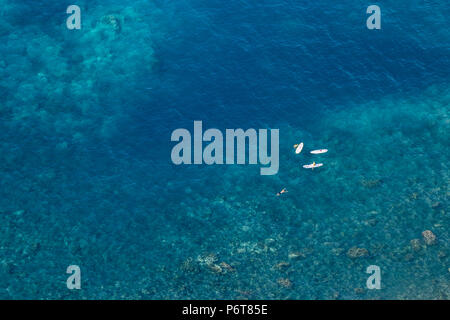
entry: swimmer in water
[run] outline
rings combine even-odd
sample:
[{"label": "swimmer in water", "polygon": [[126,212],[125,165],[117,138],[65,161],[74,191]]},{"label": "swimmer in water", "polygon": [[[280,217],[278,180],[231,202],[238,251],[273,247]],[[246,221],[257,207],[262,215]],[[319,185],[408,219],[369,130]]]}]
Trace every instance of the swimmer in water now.
[{"label": "swimmer in water", "polygon": [[279,196],[284,193],[287,193],[288,192],[286,188],[283,188],[278,194],[277,192],[277,196]]}]

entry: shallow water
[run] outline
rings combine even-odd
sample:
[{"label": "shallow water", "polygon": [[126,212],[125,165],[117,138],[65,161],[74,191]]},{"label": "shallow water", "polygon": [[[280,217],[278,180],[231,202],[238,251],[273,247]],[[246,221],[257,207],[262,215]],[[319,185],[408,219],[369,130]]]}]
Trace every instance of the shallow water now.
[{"label": "shallow water", "polygon": [[[449,174],[450,34],[445,15],[450,5],[439,1],[381,1],[382,30],[366,30],[366,1],[304,3],[289,1],[169,1],[76,1],[82,9],[82,30],[70,31],[65,28],[65,3],[0,0],[0,174],[0,299],[418,299],[448,299],[450,294],[449,231]],[[202,120],[205,128],[280,128],[280,170],[276,176],[259,176],[259,166],[176,166],[171,163],[170,133],[177,128],[192,128],[194,120]],[[82,268],[82,291],[66,289],[66,267],[75,264]],[[374,264],[382,268],[382,290],[368,290],[366,268]],[[438,238],[436,245],[425,245],[421,233],[430,229]],[[367,257],[351,258],[347,253],[353,247],[366,248]],[[301,164],[322,161],[324,166],[313,171],[301,169]],[[304,140],[305,150],[296,157],[291,145]],[[327,147],[330,152],[313,157],[308,150]],[[420,248],[413,249],[412,239],[420,239]],[[283,188],[289,189],[280,198],[274,195]],[[110,15],[119,22],[120,28],[115,27]]]}]

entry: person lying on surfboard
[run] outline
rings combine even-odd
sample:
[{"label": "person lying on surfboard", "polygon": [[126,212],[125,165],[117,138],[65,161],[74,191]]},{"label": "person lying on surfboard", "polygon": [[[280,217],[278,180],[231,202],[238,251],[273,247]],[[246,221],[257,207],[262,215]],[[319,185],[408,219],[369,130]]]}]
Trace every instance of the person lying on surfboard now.
[{"label": "person lying on surfboard", "polygon": [[323,163],[317,163],[313,162],[312,164],[304,165],[303,164],[303,168],[307,169],[311,169],[313,170],[315,168],[323,166]]},{"label": "person lying on surfboard", "polygon": [[296,144],[292,147],[294,147],[295,150],[296,148],[295,153],[297,154],[301,153],[302,149],[303,149],[304,143],[302,142],[298,144]]},{"label": "person lying on surfboard", "polygon": [[279,196],[284,193],[287,193],[288,192],[286,188],[283,188],[278,194],[277,192],[277,196]]}]

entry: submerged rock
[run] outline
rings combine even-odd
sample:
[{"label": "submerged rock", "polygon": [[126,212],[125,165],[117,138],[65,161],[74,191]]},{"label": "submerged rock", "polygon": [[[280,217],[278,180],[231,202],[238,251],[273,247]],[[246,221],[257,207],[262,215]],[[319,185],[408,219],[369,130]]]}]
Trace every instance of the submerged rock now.
[{"label": "submerged rock", "polygon": [[181,270],[185,272],[194,273],[199,271],[198,269],[198,265],[194,263],[193,259],[190,257],[188,258],[182,262],[181,266]]},{"label": "submerged rock", "polygon": [[256,254],[260,254],[270,252],[275,252],[276,250],[277,249],[273,247],[266,244],[268,243],[256,242],[243,242],[245,243],[240,243],[238,249],[237,247],[236,252],[240,254],[245,253]]},{"label": "submerged rock", "polygon": [[283,261],[281,262],[280,262],[273,267],[278,270],[283,271],[290,267],[290,263]]},{"label": "submerged rock", "polygon": [[112,14],[108,14],[110,15],[103,16],[101,20],[102,23],[111,27],[115,32],[119,33],[121,30],[121,23],[119,19],[116,15]]},{"label": "submerged rock", "polygon": [[223,271],[222,267],[219,265],[215,264],[212,264],[208,265],[208,267],[212,272],[217,273],[222,273]]},{"label": "submerged rock", "polygon": [[298,251],[296,252],[292,252],[288,254],[288,258],[291,260],[295,260],[303,258],[307,257],[306,256],[306,254],[302,252],[298,252]]},{"label": "submerged rock", "polygon": [[367,257],[369,254],[368,250],[365,248],[351,247],[347,252],[347,256],[353,259],[356,258],[363,257]]},{"label": "submerged rock", "polygon": [[219,266],[226,272],[234,272],[235,270],[232,266],[225,262],[221,262]]},{"label": "submerged rock", "polygon": [[422,245],[420,239],[412,239],[410,242],[411,247],[415,252],[416,250],[416,252],[421,250],[422,249]]},{"label": "submerged rock", "polygon": [[426,244],[430,246],[435,244],[437,239],[433,232],[429,230],[426,230],[422,232],[422,235]]},{"label": "submerged rock", "polygon": [[292,286],[292,282],[287,278],[281,278],[277,280],[277,283],[281,286],[285,288],[291,288]]},{"label": "submerged rock", "polygon": [[223,261],[219,263],[216,263],[218,260],[217,254],[211,253],[206,255],[201,255],[197,257],[197,261],[200,266],[205,268],[211,272],[224,274],[230,272],[235,272],[235,269],[229,264]]},{"label": "submerged rock", "polygon": [[201,264],[199,265],[210,265],[216,262],[218,259],[216,255],[217,254],[211,253],[204,255],[200,255],[197,257],[197,261]]}]

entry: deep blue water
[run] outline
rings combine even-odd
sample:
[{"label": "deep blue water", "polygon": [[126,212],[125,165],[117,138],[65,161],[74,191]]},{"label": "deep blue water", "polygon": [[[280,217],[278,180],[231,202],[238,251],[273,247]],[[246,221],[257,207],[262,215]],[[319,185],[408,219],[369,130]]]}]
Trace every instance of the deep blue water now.
[{"label": "deep blue water", "polygon": [[[448,12],[450,5],[444,1],[297,1],[279,0],[247,1],[195,0],[179,1],[76,1],[82,10],[82,30],[66,30],[67,2],[0,0],[0,299],[442,299],[450,296],[449,175],[450,34]],[[276,176],[259,176],[259,166],[174,166],[171,161],[171,132],[179,127],[193,130],[193,120],[202,120],[205,128],[280,128],[280,170]],[[365,269],[374,263],[382,269],[382,290],[367,290]],[[82,273],[82,290],[67,290],[65,272],[68,265],[79,265]],[[379,4],[382,14],[381,30],[366,29],[366,7]],[[431,230],[438,238],[434,245],[425,244],[422,231]],[[313,171],[303,170],[300,165],[317,160],[325,165]],[[367,255],[352,259],[348,250],[355,247],[367,249]],[[308,150],[325,147],[330,152],[313,158]],[[292,145],[304,141],[304,153],[295,156]],[[280,197],[275,196],[283,187],[290,191]]]}]

